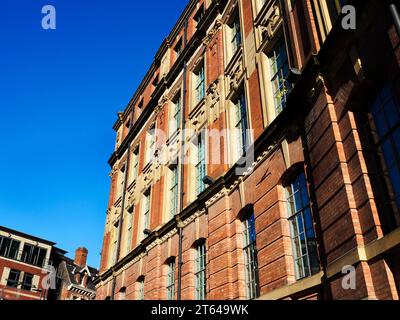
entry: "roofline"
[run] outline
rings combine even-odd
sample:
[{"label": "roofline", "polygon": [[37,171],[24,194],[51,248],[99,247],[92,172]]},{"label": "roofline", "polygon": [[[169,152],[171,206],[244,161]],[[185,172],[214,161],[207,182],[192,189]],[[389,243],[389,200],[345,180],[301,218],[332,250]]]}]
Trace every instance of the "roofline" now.
[{"label": "roofline", "polygon": [[163,41],[156,52],[155,56],[151,64],[148,69],[127,105],[124,111],[117,113],[118,117],[113,126],[115,132],[122,123],[120,115],[121,113],[124,120],[126,115],[135,103],[138,101],[143,90],[146,86],[161,62],[162,57],[169,48],[171,42],[170,41],[174,39],[182,26],[187,16],[191,14],[192,10],[199,0],[189,0],[188,3],[176,22],[168,35]]},{"label": "roofline", "polygon": [[21,232],[16,230],[5,227],[0,225],[0,231],[2,231],[19,236],[32,240],[53,246],[57,244],[56,243],[45,239],[30,235],[26,233]]}]

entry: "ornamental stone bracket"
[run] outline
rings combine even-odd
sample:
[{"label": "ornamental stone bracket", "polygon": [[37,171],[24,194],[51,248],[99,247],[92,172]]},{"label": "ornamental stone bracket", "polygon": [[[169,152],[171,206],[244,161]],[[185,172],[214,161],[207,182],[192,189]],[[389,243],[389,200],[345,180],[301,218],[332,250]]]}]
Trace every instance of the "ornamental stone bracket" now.
[{"label": "ornamental stone bracket", "polygon": [[273,2],[264,12],[261,19],[258,20],[256,24],[261,34],[261,40],[263,41],[267,40],[271,40],[276,34],[283,21],[281,13],[280,8],[277,2]]},{"label": "ornamental stone bracket", "polygon": [[199,103],[191,113],[190,116],[190,123],[193,130],[198,131],[202,128],[207,121],[206,110],[206,104],[204,100]]},{"label": "ornamental stone bracket", "polygon": [[209,120],[211,123],[216,121],[219,117],[220,111],[220,95],[221,87],[219,79],[218,79],[211,83],[211,84],[207,90],[207,96],[206,101],[207,107],[209,111]]},{"label": "ornamental stone bracket", "polygon": [[219,19],[217,19],[214,24],[213,26],[207,34],[205,38],[204,38],[202,42],[206,46],[211,42],[214,37],[218,32],[221,29],[222,25],[223,25],[221,20]]},{"label": "ornamental stone bracket", "polygon": [[118,169],[118,168],[117,164],[113,164],[115,165],[113,166],[111,171],[109,175],[111,178],[117,173]]},{"label": "ornamental stone bracket", "polygon": [[136,196],[134,191],[128,193],[126,209],[128,209],[135,205],[136,200]]},{"label": "ornamental stone bracket", "polygon": [[168,94],[164,94],[159,101],[157,105],[154,110],[154,112],[157,116],[163,109],[165,104],[170,101]]},{"label": "ornamental stone bracket", "polygon": [[149,163],[145,168],[143,172],[143,179],[142,177],[143,183],[143,191],[147,190],[151,185],[153,180],[154,180],[154,172],[153,163]]},{"label": "ornamental stone bracket", "polygon": [[229,91],[228,96],[229,96],[236,91],[237,91],[244,77],[245,73],[245,69],[243,64],[243,60],[241,58],[241,54],[233,66],[230,70],[227,75],[229,87]]}]

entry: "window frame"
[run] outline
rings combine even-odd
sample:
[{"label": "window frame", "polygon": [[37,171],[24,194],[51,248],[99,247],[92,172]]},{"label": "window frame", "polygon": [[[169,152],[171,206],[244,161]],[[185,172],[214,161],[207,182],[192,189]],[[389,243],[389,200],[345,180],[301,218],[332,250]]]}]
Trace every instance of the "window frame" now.
[{"label": "window frame", "polygon": [[370,103],[369,114],[369,125],[373,137],[372,142],[374,150],[377,154],[377,161],[376,165],[382,173],[378,183],[382,185],[382,190],[380,190],[382,200],[384,214],[383,221],[385,229],[392,230],[396,227],[396,216],[400,211],[400,143],[398,142],[400,135],[400,103],[395,91],[391,85],[385,84],[378,92],[375,99]]},{"label": "window frame", "polygon": [[239,12],[239,8],[236,8],[233,17],[231,21],[228,25],[230,32],[230,37],[231,57],[233,57],[240,48],[242,46],[243,42],[241,31],[242,30]]},{"label": "window frame", "polygon": [[[21,261],[25,263],[39,267],[43,267],[46,261],[47,253],[48,250],[44,248],[30,244],[31,243],[24,243],[23,249],[22,250]],[[26,247],[30,247],[30,248],[29,252],[26,252],[25,249]],[[28,254],[28,256],[25,255]]]},{"label": "window frame", "polygon": [[[25,272],[23,276],[23,279],[21,285],[21,289],[29,291],[32,291],[33,285],[33,283],[34,275],[30,273]],[[26,282],[27,278],[30,278],[30,281],[28,283]]]},{"label": "window frame", "polygon": [[140,278],[137,282],[138,282],[139,289],[138,287],[138,299],[136,300],[145,300],[145,277]]},{"label": "window frame", "polygon": [[167,265],[168,269],[167,276],[167,284],[166,288],[167,294],[167,300],[174,300],[175,298],[175,275],[176,267],[175,258],[171,258],[173,259],[170,259]]},{"label": "window frame", "polygon": [[181,92],[179,92],[171,102],[172,106],[171,111],[170,124],[172,125],[170,128],[170,137],[172,137],[175,133],[179,131],[181,126],[181,119],[182,101]]},{"label": "window frame", "polygon": [[233,102],[234,104],[234,111],[235,109],[234,116],[235,120],[234,121],[235,131],[237,135],[237,139],[239,140],[239,145],[237,146],[238,158],[246,154],[247,150],[250,145],[250,136],[248,135],[248,131],[250,127],[249,124],[247,101],[244,89],[243,87]]},{"label": "window frame", "polygon": [[[268,81],[270,86],[270,91],[272,96],[272,100],[274,104],[274,111],[275,117],[277,116],[285,109],[287,100],[288,97],[292,88],[291,84],[287,82],[287,78],[289,74],[290,70],[289,55],[288,51],[285,37],[283,31],[277,38],[272,47],[268,50],[266,54],[269,71],[269,77]],[[281,93],[283,97],[277,97]],[[284,60],[281,55],[284,53]]]},{"label": "window frame", "polygon": [[296,170],[296,174],[291,177],[290,181],[285,188],[285,193],[288,219],[290,230],[293,255],[293,260],[296,280],[300,280],[312,276],[320,271],[320,264],[317,245],[317,238],[315,230],[315,225],[311,205],[310,193],[308,187],[307,179],[304,170]]},{"label": "window frame", "polygon": [[173,165],[170,169],[170,183],[169,190],[170,200],[171,200],[169,205],[169,220],[173,219],[174,217],[178,212],[179,190],[179,165],[177,164]]},{"label": "window frame", "polygon": [[[1,236],[0,237],[0,256],[11,259],[15,260],[18,259],[19,252],[21,244],[21,241],[12,238]],[[6,241],[10,241],[7,245]],[[13,252],[14,254],[11,253]]]},{"label": "window frame", "polygon": [[258,269],[258,254],[256,241],[257,239],[257,235],[255,225],[255,217],[252,209],[250,213],[249,211],[241,222],[242,233],[243,239],[243,254],[245,277],[245,282],[246,296],[248,300],[253,300],[260,296],[259,274]]},{"label": "window frame", "polygon": [[195,248],[195,273],[194,271],[195,279],[195,300],[206,300],[207,292],[207,288],[206,271],[207,263],[206,259],[207,255],[207,250],[205,241],[201,241]]},{"label": "window frame", "polygon": [[192,73],[194,77],[193,78],[193,82],[194,102],[194,106],[196,106],[202,101],[205,99],[205,84],[206,86],[205,79],[205,62],[203,57],[201,61],[196,67],[195,67]]},{"label": "window frame", "polygon": [[145,201],[143,208],[143,212],[142,216],[143,220],[143,233],[146,229],[150,229],[151,223],[151,219],[150,215],[151,211],[151,187],[149,187],[143,194]]},{"label": "window frame", "polygon": [[202,133],[201,133],[197,136],[196,153],[196,164],[194,170],[195,168],[195,190],[196,196],[197,196],[203,192],[206,188],[206,186],[203,180],[203,178],[207,175],[206,160],[206,146],[205,144],[206,142],[204,138]]},{"label": "window frame", "polygon": [[[12,288],[18,288],[20,285],[20,280],[19,280],[21,276],[21,271],[16,269],[11,269],[10,268],[9,273],[7,280],[6,286]],[[10,275],[13,273],[15,275],[14,279],[10,279]]]}]

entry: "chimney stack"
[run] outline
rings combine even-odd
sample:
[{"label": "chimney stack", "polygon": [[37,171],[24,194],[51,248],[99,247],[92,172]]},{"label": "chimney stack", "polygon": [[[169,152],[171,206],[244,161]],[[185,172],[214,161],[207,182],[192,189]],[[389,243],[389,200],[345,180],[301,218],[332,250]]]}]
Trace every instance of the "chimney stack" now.
[{"label": "chimney stack", "polygon": [[82,247],[76,249],[75,254],[75,258],[74,263],[79,266],[82,267],[86,266],[87,260],[88,251],[86,248]]}]

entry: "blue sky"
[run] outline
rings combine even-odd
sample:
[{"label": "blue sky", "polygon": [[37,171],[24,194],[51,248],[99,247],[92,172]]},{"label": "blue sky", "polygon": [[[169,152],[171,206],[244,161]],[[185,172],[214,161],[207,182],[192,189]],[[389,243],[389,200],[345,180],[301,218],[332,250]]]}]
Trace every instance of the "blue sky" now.
[{"label": "blue sky", "polygon": [[[72,258],[76,247],[85,246],[89,249],[89,263],[97,268],[99,264],[109,187],[109,168],[107,161],[112,153],[115,136],[112,127],[116,117],[116,112],[124,109],[149,67],[160,44],[170,31],[186,4],[186,0],[167,1],[163,0],[143,1],[129,0],[0,0],[0,221],[1,225],[53,241],[68,252]],[[41,29],[42,7],[47,4],[55,6],[57,14],[57,30],[45,30]]]}]

